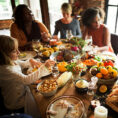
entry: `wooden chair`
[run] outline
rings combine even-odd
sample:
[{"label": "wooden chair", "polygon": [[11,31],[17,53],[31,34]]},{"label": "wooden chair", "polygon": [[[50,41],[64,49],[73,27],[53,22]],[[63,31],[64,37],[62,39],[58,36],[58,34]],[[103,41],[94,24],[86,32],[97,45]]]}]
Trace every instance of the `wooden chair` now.
[{"label": "wooden chair", "polygon": [[118,54],[118,35],[114,34],[111,34],[111,44],[113,48],[115,54]]}]

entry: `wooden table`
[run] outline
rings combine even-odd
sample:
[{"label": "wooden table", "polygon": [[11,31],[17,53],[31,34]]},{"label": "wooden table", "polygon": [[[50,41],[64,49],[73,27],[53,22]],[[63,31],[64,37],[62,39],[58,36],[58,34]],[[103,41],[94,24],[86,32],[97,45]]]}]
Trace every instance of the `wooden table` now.
[{"label": "wooden table", "polygon": [[[36,91],[36,85],[30,85],[30,88],[33,95],[37,104],[39,110],[41,114],[42,118],[46,118],[46,111],[47,107],[52,100],[58,97],[63,96],[74,96],[80,98],[83,102],[85,106],[85,111],[87,111],[83,114],[86,115],[82,118],[94,118],[89,116],[91,116],[92,113],[93,115],[93,111],[88,110],[90,103],[94,96],[90,96],[86,94],[83,95],[78,93],[75,89],[75,87],[71,79],[63,88],[58,89],[57,93],[53,96],[51,97],[44,97],[43,95]],[[90,80],[90,78],[86,75],[85,79]],[[60,46],[62,48],[66,45],[64,44]],[[43,78],[45,79],[49,79],[53,77],[46,77],[48,78]],[[66,44],[67,46],[68,48],[68,44]],[[113,117],[109,117],[107,118],[111,118]]]},{"label": "wooden table", "polygon": [[[75,87],[72,81],[73,80],[69,80],[66,85],[62,88],[58,89],[57,93],[53,96],[51,97],[45,97],[38,92],[36,90],[36,85],[31,85],[30,88],[33,95],[36,101],[38,108],[40,111],[42,118],[46,118],[46,111],[47,107],[52,100],[58,97],[63,96],[74,96],[80,98],[83,102],[85,106],[85,111],[87,112],[83,115],[85,115],[84,118],[86,118],[87,113],[89,105],[90,105],[90,102],[93,98],[93,96],[90,96],[86,94],[82,94],[84,95],[78,93],[75,89]],[[44,79],[49,79],[53,77],[48,77]]]},{"label": "wooden table", "polygon": [[[54,96],[50,97],[45,97],[36,90],[36,85],[30,85],[30,88],[32,93],[34,97],[38,108],[41,114],[42,118],[46,118],[46,111],[47,107],[52,100],[58,97],[63,96],[74,96],[80,98],[83,102],[85,107],[85,111],[84,116],[83,118],[94,118],[93,115],[94,114],[92,110],[88,110],[88,109],[90,105],[90,103],[94,96],[90,96],[86,94],[80,94],[77,92],[73,83],[72,80],[69,80],[65,86],[59,89],[58,90],[57,92]],[[109,118],[116,118],[118,117],[113,117],[112,114],[116,114],[115,116],[116,116],[118,115],[114,112],[111,112],[108,117]],[[50,76],[45,78],[43,79],[51,79],[52,77]],[[87,78],[87,75],[86,75],[85,79],[89,79],[88,80],[88,82],[90,78],[89,77]],[[94,93],[96,91],[95,89]]]}]

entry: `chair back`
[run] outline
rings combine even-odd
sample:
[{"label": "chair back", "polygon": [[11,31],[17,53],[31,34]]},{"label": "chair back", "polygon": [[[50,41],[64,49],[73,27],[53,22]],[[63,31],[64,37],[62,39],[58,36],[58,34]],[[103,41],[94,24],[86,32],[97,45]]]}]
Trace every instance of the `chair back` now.
[{"label": "chair back", "polygon": [[115,54],[118,54],[118,35],[114,34],[111,34],[111,44],[113,48]]}]

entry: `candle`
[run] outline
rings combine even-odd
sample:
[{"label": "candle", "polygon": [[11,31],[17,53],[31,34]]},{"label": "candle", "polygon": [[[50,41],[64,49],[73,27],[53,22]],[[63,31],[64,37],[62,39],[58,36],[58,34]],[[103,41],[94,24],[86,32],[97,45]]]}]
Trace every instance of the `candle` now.
[{"label": "candle", "polygon": [[107,108],[106,108],[102,106],[99,106],[95,108],[94,113],[94,118],[107,118],[108,111]]}]

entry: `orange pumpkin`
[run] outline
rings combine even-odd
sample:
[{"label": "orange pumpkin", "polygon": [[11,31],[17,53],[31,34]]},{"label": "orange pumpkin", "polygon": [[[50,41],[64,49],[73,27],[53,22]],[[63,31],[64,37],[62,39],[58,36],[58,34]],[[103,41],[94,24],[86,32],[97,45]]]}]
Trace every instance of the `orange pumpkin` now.
[{"label": "orange pumpkin", "polygon": [[57,64],[58,69],[60,72],[64,72],[67,71],[66,67],[64,67],[68,65],[67,62],[59,62],[61,63]]},{"label": "orange pumpkin", "polygon": [[100,71],[103,75],[107,75],[108,74],[108,70],[105,68],[101,68]]}]

